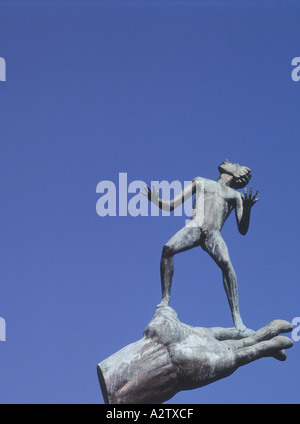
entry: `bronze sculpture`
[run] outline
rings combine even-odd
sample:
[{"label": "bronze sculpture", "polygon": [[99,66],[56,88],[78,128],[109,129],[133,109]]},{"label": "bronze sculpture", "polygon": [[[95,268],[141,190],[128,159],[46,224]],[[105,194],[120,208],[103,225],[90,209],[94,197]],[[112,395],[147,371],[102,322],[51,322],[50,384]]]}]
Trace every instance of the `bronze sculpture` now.
[{"label": "bronze sculpture", "polygon": [[162,403],[173,397],[179,391],[199,388],[229,376],[240,367],[264,357],[273,357],[281,361],[286,359],[285,349],[290,348],[293,344],[292,340],[279,334],[291,331],[292,327],[289,322],[282,320],[275,320],[247,337],[243,337],[241,332],[233,328],[223,328],[219,327],[211,328],[193,327],[180,322],[174,309],[168,306],[157,308],[154,316],[144,331],[143,338],[125,347],[99,364],[97,368],[98,376],[105,403],[112,404],[133,404]]},{"label": "bronze sculpture", "polygon": [[[182,229],[164,246],[161,259],[162,301],[156,308],[155,314],[145,330],[142,339],[130,344],[101,362],[97,368],[98,376],[105,403],[115,404],[162,403],[174,396],[177,392],[201,387],[230,375],[241,366],[264,357],[273,357],[281,361],[286,359],[286,350],[294,344],[289,338],[279,334],[292,331],[292,324],[283,320],[275,320],[256,332],[245,327],[240,315],[236,274],[231,263],[227,247],[221,235],[221,230],[230,213],[235,210],[238,228],[241,234],[246,235],[249,226],[251,209],[258,200],[256,192],[253,196],[251,187],[248,195],[245,187],[251,178],[251,172],[249,168],[234,164],[227,160],[219,166],[220,176],[217,181],[208,180],[200,177],[196,178],[180,193],[171,201],[162,200],[155,191],[147,186],[145,196],[163,210],[173,210],[188,198],[195,194],[193,213],[187,225]],[[197,246],[201,246],[214,260],[222,271],[224,287],[227,295],[235,327],[231,328],[215,327],[211,328],[193,327],[180,322],[174,309],[169,306],[174,265],[174,255]],[[235,190],[239,188],[245,188],[245,195]]]},{"label": "bronze sculpture", "polygon": [[[165,201],[159,198],[153,187],[153,192],[147,187],[147,198],[163,210],[173,210],[191,196],[195,194],[193,213],[191,218],[187,225],[178,232],[164,245],[160,264],[161,274],[162,296],[161,306],[169,304],[174,268],[174,255],[198,246],[208,253],[222,270],[224,288],[227,296],[235,326],[240,331],[245,331],[246,327],[243,323],[239,309],[238,289],[236,273],[230,260],[228,249],[224,240],[221,235],[221,230],[230,213],[235,210],[239,232],[243,235],[247,233],[249,225],[251,208],[260,199],[256,198],[258,191],[252,197],[252,186],[248,197],[246,188],[244,196],[235,189],[244,188],[248,183],[251,177],[251,170],[247,167],[232,163],[226,160],[219,167],[220,175],[217,181],[214,181],[199,177],[193,179],[189,185],[171,201]],[[203,202],[202,213],[200,207],[199,202]]]}]

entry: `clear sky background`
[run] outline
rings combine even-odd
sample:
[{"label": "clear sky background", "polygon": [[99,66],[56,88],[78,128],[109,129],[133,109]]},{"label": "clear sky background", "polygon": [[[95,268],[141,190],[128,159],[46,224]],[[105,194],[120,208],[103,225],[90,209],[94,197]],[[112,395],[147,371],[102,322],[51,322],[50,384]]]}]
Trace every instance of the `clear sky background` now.
[{"label": "clear sky background", "polygon": [[[182,182],[197,176],[218,179],[217,166],[226,158],[250,167],[253,173],[252,186],[259,191],[260,201],[253,209],[250,231],[245,238],[238,233],[234,216],[230,217],[223,230],[238,277],[241,311],[245,324],[255,330],[278,318],[290,320],[300,315],[299,248],[299,190],[300,84],[291,80],[291,60],[300,54],[300,2],[284,1],[2,1],[0,15],[0,55],[7,61],[7,82],[0,82],[1,186],[1,220],[0,315],[7,323],[7,342],[0,342],[0,403],[103,403],[96,372],[96,364],[126,345],[140,339],[160,300],[159,264],[162,247],[184,224],[185,217],[99,217],[96,212],[96,185],[104,179],[117,183],[120,171],[128,173],[128,181],[178,180]],[[230,377],[200,389],[179,393],[169,403],[299,403],[299,361],[300,343],[295,343],[284,363],[267,357],[239,369]],[[171,303],[181,321],[194,326],[233,326],[219,268],[200,248],[175,256],[175,270]]]}]

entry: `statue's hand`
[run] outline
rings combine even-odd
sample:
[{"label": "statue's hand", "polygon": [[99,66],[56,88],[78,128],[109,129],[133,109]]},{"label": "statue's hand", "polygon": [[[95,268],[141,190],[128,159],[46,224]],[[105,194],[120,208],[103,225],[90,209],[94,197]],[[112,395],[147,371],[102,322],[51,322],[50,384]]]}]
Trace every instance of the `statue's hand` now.
[{"label": "statue's hand", "polygon": [[235,329],[217,328],[208,329],[200,328],[189,328],[188,334],[186,339],[172,348],[173,360],[176,364],[179,375],[179,380],[184,381],[184,389],[197,388],[228,376],[240,367],[264,357],[271,357],[283,361],[287,358],[284,349],[289,349],[294,343],[287,337],[278,335],[292,330],[291,324],[283,320],[275,320],[254,333],[250,336],[240,339],[240,334]]},{"label": "statue's hand", "polygon": [[169,307],[157,308],[155,316],[149,324],[144,334],[148,340],[152,339],[156,344],[156,349],[159,344],[167,350],[177,373],[177,379],[179,390],[191,389],[201,387],[228,376],[240,367],[263,357],[273,357],[282,361],[286,360],[286,354],[284,350],[290,348],[293,344],[290,338],[278,335],[291,331],[292,327],[289,322],[282,320],[275,320],[259,330],[245,337],[235,328],[228,328],[216,327],[212,328],[194,327],[181,323],[178,319],[175,311]]},{"label": "statue's hand", "polygon": [[251,209],[254,205],[256,203],[259,201],[259,198],[256,198],[258,191],[252,196],[252,187],[250,187],[249,195],[248,196],[247,189],[246,187],[245,190],[245,194],[242,194],[242,196],[244,208],[249,209]]},{"label": "statue's hand", "polygon": [[211,328],[193,327],[180,322],[174,309],[167,306],[157,308],[154,316],[146,328],[142,339],[129,345],[105,360],[98,365],[98,375],[104,398],[106,403],[145,404],[162,403],[173,397],[179,391],[192,389],[204,386],[228,376],[240,367],[263,357],[271,356],[284,361],[287,355],[283,349],[290,348],[293,343],[288,337],[278,335],[292,330],[292,325],[286,321],[276,320],[257,331],[245,337],[235,328],[229,328],[215,327]]},{"label": "statue's hand", "polygon": [[144,187],[145,191],[146,192],[141,192],[144,196],[148,198],[148,200],[152,202],[157,205],[159,204],[159,198],[158,191],[156,194],[155,188],[156,187],[152,186],[152,192],[148,185]]}]

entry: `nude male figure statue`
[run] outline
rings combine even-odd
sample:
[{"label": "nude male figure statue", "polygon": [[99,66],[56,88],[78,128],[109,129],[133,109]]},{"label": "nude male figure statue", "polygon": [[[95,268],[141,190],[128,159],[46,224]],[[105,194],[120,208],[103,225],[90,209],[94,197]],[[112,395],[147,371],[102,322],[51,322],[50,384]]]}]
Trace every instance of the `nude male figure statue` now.
[{"label": "nude male figure statue", "polygon": [[256,192],[252,197],[252,186],[248,196],[246,187],[244,195],[235,189],[245,188],[251,177],[251,170],[247,167],[231,163],[226,159],[218,168],[220,175],[217,181],[207,179],[199,177],[194,178],[190,184],[171,201],[160,199],[154,188],[147,187],[145,195],[160,208],[167,211],[172,211],[195,193],[192,216],[187,225],[174,235],[163,247],[160,268],[161,275],[162,297],[160,306],[169,305],[174,267],[174,255],[192,248],[199,246],[210,255],[222,271],[224,288],[227,296],[234,324],[237,330],[241,332],[246,331],[246,327],[243,323],[239,309],[238,289],[236,273],[230,260],[228,249],[221,235],[221,230],[226,220],[234,208],[239,231],[242,235],[246,234],[249,226],[251,209],[258,200]]}]

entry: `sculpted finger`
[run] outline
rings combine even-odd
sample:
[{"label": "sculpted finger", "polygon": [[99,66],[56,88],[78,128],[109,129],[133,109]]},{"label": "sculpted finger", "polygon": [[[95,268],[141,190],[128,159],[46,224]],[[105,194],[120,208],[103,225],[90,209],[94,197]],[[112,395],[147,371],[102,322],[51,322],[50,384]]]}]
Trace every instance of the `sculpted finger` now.
[{"label": "sculpted finger", "polygon": [[285,361],[287,359],[287,355],[285,350],[283,349],[279,351],[278,352],[278,353],[273,354],[275,355],[271,355],[276,359],[280,361]]},{"label": "sculpted finger", "polygon": [[220,341],[224,341],[228,344],[227,342],[234,342],[239,339],[240,339],[239,334],[239,332],[235,327],[231,328],[216,327],[212,327],[211,329],[210,327],[210,331],[215,338]]},{"label": "sculpted finger", "polygon": [[150,195],[149,188],[148,186],[144,186],[144,190],[146,191],[141,191],[143,190],[140,191],[141,193],[142,194],[149,199],[150,199]]},{"label": "sculpted finger", "polygon": [[264,327],[260,329],[248,337],[238,340],[234,341],[234,348],[238,350],[246,347],[252,346],[260,342],[272,339],[282,333],[286,333],[292,331],[293,327],[288,321],[282,320],[274,320]]},{"label": "sculpted finger", "polygon": [[292,340],[287,337],[283,336],[277,336],[269,340],[260,342],[255,345],[243,348],[236,351],[236,362],[237,366],[245,365],[263,357],[271,357],[277,354],[283,349],[291,348],[293,344]]},{"label": "sculpted finger", "polygon": [[256,197],[258,193],[258,189],[252,198],[254,200]]},{"label": "sculpted finger", "polygon": [[252,194],[252,185],[250,188],[249,194],[249,198],[251,198]]},{"label": "sculpted finger", "polygon": [[293,327],[291,323],[285,320],[283,320],[277,319],[272,321],[264,327],[258,330],[256,333],[257,338],[270,338],[275,336],[281,333],[287,333],[291,331],[292,331]]}]

